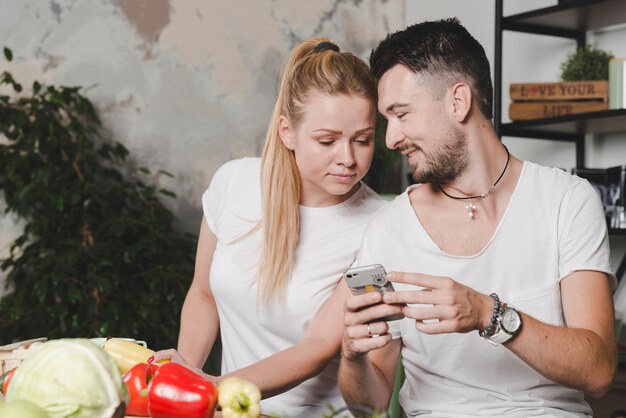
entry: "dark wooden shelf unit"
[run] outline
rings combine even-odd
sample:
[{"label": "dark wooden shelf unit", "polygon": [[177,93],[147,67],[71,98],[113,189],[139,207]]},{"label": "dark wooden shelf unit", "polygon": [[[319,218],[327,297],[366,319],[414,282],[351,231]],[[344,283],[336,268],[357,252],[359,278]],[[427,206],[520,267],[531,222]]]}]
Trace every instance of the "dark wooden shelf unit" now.
[{"label": "dark wooden shelf unit", "polygon": [[[496,7],[495,26],[494,89],[494,126],[499,136],[565,141],[574,143],[576,148],[576,168],[585,168],[585,134],[607,134],[626,133],[626,109],[609,110],[534,120],[502,123],[502,77],[503,31],[511,31],[572,39],[579,48],[586,46],[586,32],[626,23],[626,0],[575,0],[559,2],[557,5],[508,16],[503,16],[503,0],[495,0]],[[626,272],[626,255],[624,255],[617,270],[618,281]],[[610,229],[609,235],[626,235],[626,230]]]},{"label": "dark wooden shelf unit", "polygon": [[504,30],[526,33],[568,38],[576,41],[577,47],[584,47],[586,43],[586,30],[593,30],[626,23],[626,0],[579,0],[564,2],[558,5],[504,17],[503,12],[503,0],[496,0],[495,39],[494,80],[494,125],[499,135],[573,142],[576,146],[576,167],[585,167],[585,134],[601,134],[626,132],[626,109],[612,110],[529,121],[502,124],[502,35]]}]

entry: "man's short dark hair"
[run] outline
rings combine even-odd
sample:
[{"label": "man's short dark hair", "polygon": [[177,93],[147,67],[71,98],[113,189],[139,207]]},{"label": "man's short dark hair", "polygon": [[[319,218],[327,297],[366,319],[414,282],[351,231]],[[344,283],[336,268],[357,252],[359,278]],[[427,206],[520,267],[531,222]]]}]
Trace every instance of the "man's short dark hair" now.
[{"label": "man's short dark hair", "polygon": [[488,119],[492,118],[493,87],[491,81],[490,66],[483,47],[461,24],[456,17],[442,20],[419,23],[389,35],[370,54],[370,66],[375,77],[379,80],[386,71],[397,64],[405,65],[421,77],[432,91],[435,98],[441,99],[449,87],[458,82],[464,82],[470,85],[474,97],[483,115]]}]

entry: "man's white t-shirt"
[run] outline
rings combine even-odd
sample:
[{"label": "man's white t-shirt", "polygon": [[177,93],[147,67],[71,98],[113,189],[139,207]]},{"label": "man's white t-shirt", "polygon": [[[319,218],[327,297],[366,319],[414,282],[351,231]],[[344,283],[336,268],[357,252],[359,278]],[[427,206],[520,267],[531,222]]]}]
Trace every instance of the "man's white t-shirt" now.
[{"label": "man's white t-shirt", "polygon": [[[507,208],[489,243],[477,254],[470,256],[458,256],[447,254],[438,247],[421,224],[410,204],[408,190],[376,214],[366,232],[361,252],[355,265],[381,264],[389,271],[414,272],[451,278],[484,294],[497,293],[501,300],[541,321],[560,326],[564,325],[559,280],[578,270],[593,270],[607,273],[615,285],[615,278],[611,270],[606,222],[603,209],[597,194],[588,182],[555,168],[547,168],[525,161],[521,176]],[[400,392],[400,402],[408,416],[459,417],[493,416],[538,417],[585,417],[592,413],[581,391],[566,388],[542,376],[502,345],[494,346],[478,336],[478,332],[428,335],[416,331],[413,319],[390,322],[391,334],[403,340],[402,357],[407,378]],[[394,284],[397,291],[411,289],[410,285]]]},{"label": "man's white t-shirt", "polygon": [[[257,306],[255,280],[263,234],[260,230],[240,239],[255,226],[261,217],[260,170],[260,158],[246,158],[227,163],[217,171],[202,198],[205,219],[218,240],[211,268],[210,281],[219,314],[222,345],[222,374],[243,368],[296,344],[303,336],[317,313],[335,289],[343,273],[354,262],[367,223],[375,212],[387,203],[364,184],[347,201],[334,206],[317,208],[300,206],[300,241],[297,250],[294,270],[290,281],[286,298],[282,306]],[[337,409],[345,406],[337,387],[338,358],[333,361],[317,376],[284,393],[262,401],[262,413],[293,417],[322,416],[331,404]],[[337,321],[342,322],[343,318],[338,316]]]}]

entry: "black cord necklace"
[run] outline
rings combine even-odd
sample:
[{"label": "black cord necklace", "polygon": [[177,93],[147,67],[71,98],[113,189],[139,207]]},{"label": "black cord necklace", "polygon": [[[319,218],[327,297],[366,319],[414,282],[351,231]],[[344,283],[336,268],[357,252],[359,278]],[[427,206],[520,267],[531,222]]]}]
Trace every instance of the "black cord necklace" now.
[{"label": "black cord necklace", "polygon": [[484,193],[480,195],[471,196],[463,197],[453,196],[447,193],[440,184],[438,186],[441,192],[446,196],[452,199],[459,200],[469,200],[465,207],[468,213],[468,217],[473,220],[476,207],[471,201],[475,199],[480,199],[484,198],[490,194],[490,193],[496,186],[502,178],[506,171],[510,160],[510,154],[506,146],[502,144],[507,153],[507,159],[504,168],[499,176],[488,190]]}]

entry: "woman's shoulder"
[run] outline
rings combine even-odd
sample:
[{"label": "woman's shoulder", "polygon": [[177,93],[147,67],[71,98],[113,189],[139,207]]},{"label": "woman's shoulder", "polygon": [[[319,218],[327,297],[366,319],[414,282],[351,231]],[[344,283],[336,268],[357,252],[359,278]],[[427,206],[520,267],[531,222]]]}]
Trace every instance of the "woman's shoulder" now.
[{"label": "woman's shoulder", "polygon": [[260,158],[243,158],[231,160],[225,163],[218,168],[212,178],[210,184],[210,188],[228,189],[232,187],[240,188],[247,184],[253,184],[253,187],[258,187],[260,175]]},{"label": "woman's shoulder", "polygon": [[351,199],[349,199],[348,204],[354,208],[358,208],[367,213],[373,214],[385,206],[389,202],[364,183],[361,183],[361,187],[359,189]]},{"label": "woman's shoulder", "polygon": [[216,171],[215,176],[221,176],[228,177],[243,174],[249,175],[251,173],[258,173],[260,169],[260,158],[252,157],[242,157],[244,158],[235,159],[228,161],[220,166]]},{"label": "woman's shoulder", "polygon": [[409,194],[417,185],[413,185],[406,189],[403,193],[396,195],[387,195],[383,205],[380,208],[372,217],[369,223],[368,230],[376,229],[388,230],[392,224],[397,224],[400,229],[402,229],[405,222],[407,221],[406,216],[411,214],[412,210],[410,206]]}]

